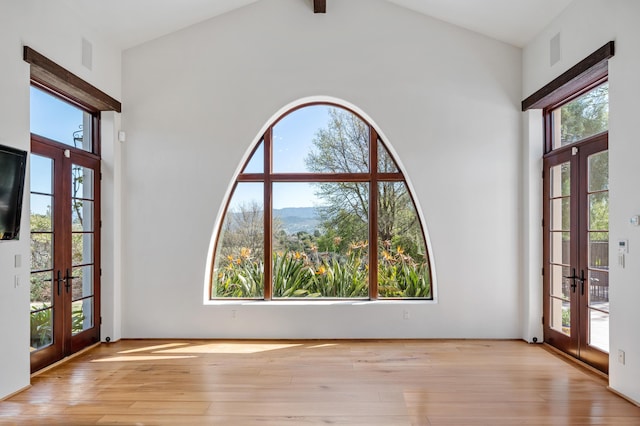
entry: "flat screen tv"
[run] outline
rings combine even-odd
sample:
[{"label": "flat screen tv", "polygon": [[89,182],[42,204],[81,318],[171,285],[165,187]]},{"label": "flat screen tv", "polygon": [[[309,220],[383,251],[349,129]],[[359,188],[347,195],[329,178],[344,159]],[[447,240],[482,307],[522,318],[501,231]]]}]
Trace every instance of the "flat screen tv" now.
[{"label": "flat screen tv", "polygon": [[9,147],[0,145],[0,240],[17,240],[19,236],[23,196],[24,184],[26,169],[26,152]]}]

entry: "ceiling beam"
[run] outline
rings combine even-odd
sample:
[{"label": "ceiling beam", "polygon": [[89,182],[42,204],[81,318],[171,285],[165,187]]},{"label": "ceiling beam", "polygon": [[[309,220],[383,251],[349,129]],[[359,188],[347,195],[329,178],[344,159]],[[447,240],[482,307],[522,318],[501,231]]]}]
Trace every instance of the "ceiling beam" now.
[{"label": "ceiling beam", "polygon": [[315,13],[326,13],[326,0],[313,0],[314,12]]}]

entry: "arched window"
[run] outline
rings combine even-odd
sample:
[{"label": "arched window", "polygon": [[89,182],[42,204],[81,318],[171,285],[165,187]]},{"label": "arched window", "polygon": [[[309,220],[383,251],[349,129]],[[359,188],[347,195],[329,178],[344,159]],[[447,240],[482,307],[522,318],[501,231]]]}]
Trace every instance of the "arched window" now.
[{"label": "arched window", "polygon": [[304,104],[288,112],[268,128],[235,181],[217,237],[212,265],[210,298],[215,299],[260,299],[268,300],[293,298],[370,299],[394,298],[433,299],[430,263],[424,232],[405,178],[374,128],[355,113],[341,106],[327,103]]}]

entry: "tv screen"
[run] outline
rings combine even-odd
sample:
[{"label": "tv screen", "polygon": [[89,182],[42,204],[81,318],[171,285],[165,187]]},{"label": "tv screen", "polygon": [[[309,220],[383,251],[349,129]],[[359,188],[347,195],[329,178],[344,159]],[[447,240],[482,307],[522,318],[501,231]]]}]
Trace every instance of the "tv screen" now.
[{"label": "tv screen", "polygon": [[13,148],[0,145],[0,240],[11,240],[18,239],[19,235],[22,206],[25,175],[26,171],[26,152]]}]

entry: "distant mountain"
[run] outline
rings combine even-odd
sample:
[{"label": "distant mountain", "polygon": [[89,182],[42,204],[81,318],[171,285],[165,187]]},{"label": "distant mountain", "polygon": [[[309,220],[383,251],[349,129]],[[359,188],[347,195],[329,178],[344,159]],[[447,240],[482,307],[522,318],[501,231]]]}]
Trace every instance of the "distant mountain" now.
[{"label": "distant mountain", "polygon": [[273,210],[273,217],[278,219],[281,221],[283,229],[289,234],[296,233],[302,231],[309,233],[313,233],[317,229],[320,222],[318,216],[316,208],[312,207],[286,207],[288,208],[276,209]]}]

